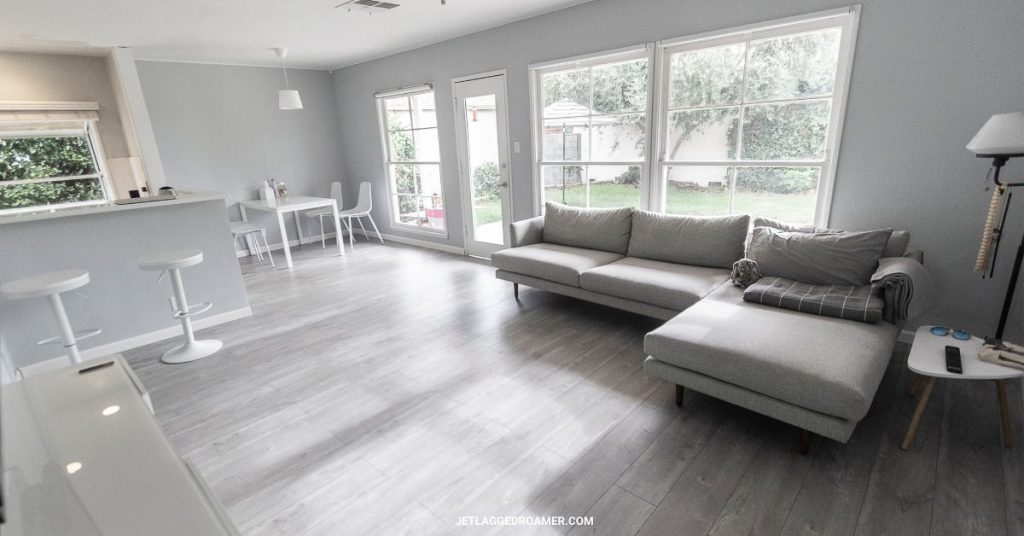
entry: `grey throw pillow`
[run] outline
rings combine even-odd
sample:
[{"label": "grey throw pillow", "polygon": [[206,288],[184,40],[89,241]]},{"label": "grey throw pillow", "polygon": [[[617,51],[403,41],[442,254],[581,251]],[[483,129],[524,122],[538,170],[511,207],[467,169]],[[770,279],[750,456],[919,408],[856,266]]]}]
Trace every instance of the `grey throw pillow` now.
[{"label": "grey throw pillow", "polygon": [[675,263],[729,269],[736,260],[743,257],[744,244],[749,224],[749,216],[744,215],[717,217],[704,217],[669,215],[637,210],[633,214],[632,232],[628,250],[628,256]]},{"label": "grey throw pillow", "polygon": [[[822,228],[809,225],[792,224],[769,218],[761,217],[756,217],[754,220],[754,227],[768,227],[784,231],[794,231],[810,233],[836,233],[843,231],[836,229]],[[882,253],[882,257],[900,257],[904,255],[909,247],[910,239],[910,232],[903,230],[893,230]]]},{"label": "grey throw pillow", "polygon": [[878,264],[878,260],[891,234],[891,229],[857,232],[808,233],[780,231],[765,227],[755,227],[746,256],[756,262],[763,276],[775,276],[816,285],[867,285]]},{"label": "grey throw pillow", "polygon": [[576,247],[606,251],[625,255],[629,244],[632,224],[632,208],[591,209],[574,207],[548,202],[545,206],[543,238],[545,242]]}]

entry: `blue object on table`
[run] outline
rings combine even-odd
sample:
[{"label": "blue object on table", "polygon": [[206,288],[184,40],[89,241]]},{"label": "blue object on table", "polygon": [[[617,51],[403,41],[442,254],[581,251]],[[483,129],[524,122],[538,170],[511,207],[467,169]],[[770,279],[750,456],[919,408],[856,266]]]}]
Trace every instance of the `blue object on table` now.
[{"label": "blue object on table", "polygon": [[936,326],[929,329],[933,335],[940,336],[946,336],[952,334],[953,338],[963,341],[970,340],[971,338],[971,334],[964,330],[952,330],[949,328],[940,326]]}]

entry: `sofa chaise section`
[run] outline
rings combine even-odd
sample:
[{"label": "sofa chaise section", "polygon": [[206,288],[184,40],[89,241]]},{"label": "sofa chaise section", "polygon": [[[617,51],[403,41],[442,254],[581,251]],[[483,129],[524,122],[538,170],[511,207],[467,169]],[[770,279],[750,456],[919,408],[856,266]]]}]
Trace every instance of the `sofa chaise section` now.
[{"label": "sofa chaise section", "polygon": [[868,324],[786,310],[742,301],[742,289],[730,285],[724,285],[645,337],[645,350],[648,355],[643,367],[651,374],[833,439],[846,443],[857,424],[867,413],[891,356],[898,329],[891,323]]}]

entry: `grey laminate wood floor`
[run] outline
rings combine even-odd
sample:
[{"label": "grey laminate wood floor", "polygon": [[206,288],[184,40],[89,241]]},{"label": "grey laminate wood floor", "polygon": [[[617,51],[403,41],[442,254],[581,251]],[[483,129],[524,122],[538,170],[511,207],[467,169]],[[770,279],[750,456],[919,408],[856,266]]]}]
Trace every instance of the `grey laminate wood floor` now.
[{"label": "grey laminate wood floor", "polygon": [[[1000,446],[995,389],[987,384],[940,382],[911,452],[898,449],[913,407],[903,348],[897,351],[870,413],[846,445],[816,437],[809,457],[797,455],[798,432],[795,428],[690,391],[681,410],[673,406],[673,387],[643,374],[642,336],[660,322],[526,288],[517,304],[507,283],[495,280],[489,266],[465,258],[409,247],[361,243],[346,259],[312,246],[296,251],[295,270],[284,271],[242,261],[255,316],[202,332],[226,342],[217,356],[186,365],[162,365],[157,359],[169,342],[142,348],[126,355],[152,393],[158,417],[179,452],[195,461],[244,535],[488,533],[490,529],[457,527],[458,516],[517,515],[593,515],[597,525],[578,532],[615,535],[1024,534],[1024,432],[1019,385],[1010,388],[1017,447],[1009,452]],[[502,534],[570,532],[566,527],[502,530]]]}]

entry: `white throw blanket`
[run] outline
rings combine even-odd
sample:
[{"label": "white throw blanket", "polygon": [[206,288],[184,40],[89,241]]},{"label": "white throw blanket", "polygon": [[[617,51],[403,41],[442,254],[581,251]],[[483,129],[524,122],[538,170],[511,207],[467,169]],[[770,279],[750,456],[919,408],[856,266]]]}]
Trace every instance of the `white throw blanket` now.
[{"label": "white throw blanket", "polygon": [[907,257],[887,257],[879,260],[879,265],[871,280],[872,285],[883,289],[886,303],[886,307],[883,317],[888,322],[904,321],[918,317],[932,308],[934,304],[930,290],[930,279],[927,271],[917,260]]}]

